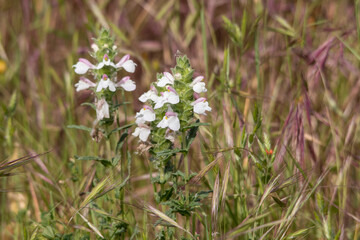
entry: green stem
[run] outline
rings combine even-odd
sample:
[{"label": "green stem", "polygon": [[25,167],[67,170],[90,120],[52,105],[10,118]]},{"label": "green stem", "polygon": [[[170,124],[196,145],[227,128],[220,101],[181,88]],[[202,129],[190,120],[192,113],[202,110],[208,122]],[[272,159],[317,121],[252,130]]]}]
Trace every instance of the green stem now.
[{"label": "green stem", "polygon": [[[161,164],[160,169],[160,184],[161,188],[160,193],[160,197],[163,196],[165,189],[165,168],[164,164]],[[160,203],[159,204],[161,205],[162,211],[165,215],[166,210],[166,206],[162,204],[161,198],[160,200]],[[167,239],[167,233],[165,229],[166,229],[166,227],[162,228],[164,229],[165,238]]]},{"label": "green stem", "polygon": [[[185,187],[185,191],[186,201],[187,207],[189,204],[189,187],[187,183],[189,176],[189,164],[187,156],[187,152],[185,152],[183,156],[184,156],[183,162],[184,160],[185,176],[186,180]],[[190,230],[190,217],[188,216],[186,216],[185,230],[186,228],[189,232]],[[182,148],[184,149],[186,146],[186,134],[187,133],[183,132],[182,141]]]},{"label": "green stem", "polygon": [[[127,159],[126,157],[127,155],[127,151],[128,147],[127,142],[126,140],[124,145],[125,145],[123,154],[121,157],[121,167],[120,174],[122,179],[124,179],[124,172],[125,168],[122,166],[125,166],[125,163]],[[124,220],[126,219],[125,215],[124,204],[124,189],[122,189],[120,193],[120,204],[122,212],[122,216]],[[123,108],[125,120],[125,126],[127,123],[127,108],[125,102],[126,99],[125,98],[124,90],[121,91],[122,95],[122,98]],[[123,234],[123,239],[125,239],[125,234]],[[129,180],[129,187],[130,185],[130,178]],[[125,131],[127,131],[126,129]]]}]

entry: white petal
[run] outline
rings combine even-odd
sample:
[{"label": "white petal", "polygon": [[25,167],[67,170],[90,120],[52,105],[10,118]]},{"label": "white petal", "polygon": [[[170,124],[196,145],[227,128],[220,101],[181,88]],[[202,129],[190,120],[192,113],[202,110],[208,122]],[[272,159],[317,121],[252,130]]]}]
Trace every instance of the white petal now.
[{"label": "white petal", "polygon": [[143,111],[143,118],[144,120],[149,122],[154,121],[156,117],[155,113],[150,110],[147,109]]},{"label": "white petal", "polygon": [[145,128],[141,128],[139,136],[140,140],[145,142],[145,140],[146,142],[149,136],[151,131],[149,130],[151,129]]},{"label": "white petal", "polygon": [[132,60],[128,60],[124,62],[121,66],[122,67],[128,72],[133,73],[135,72],[136,65]]},{"label": "white petal", "polygon": [[121,87],[126,91],[134,91],[136,88],[135,82],[131,80],[128,80],[124,83],[120,84]]},{"label": "white petal", "polygon": [[136,119],[135,123],[139,125],[140,124],[144,124],[146,122],[142,116],[137,118]]},{"label": "white petal", "polygon": [[115,69],[116,67],[116,65],[112,62],[110,62],[109,65],[110,66],[114,67]]},{"label": "white petal", "polygon": [[168,127],[168,119],[166,117],[162,117],[164,118],[157,124],[157,127],[164,128]]},{"label": "white petal", "polygon": [[96,68],[97,69],[102,69],[103,68],[105,64],[102,62],[101,63],[100,62]]},{"label": "white petal", "polygon": [[202,103],[197,103],[199,104],[195,104],[194,107],[194,112],[198,114],[204,114],[205,112],[205,110],[203,106],[202,107]]},{"label": "white petal", "polygon": [[148,100],[150,99],[149,92],[146,92],[142,94],[139,98],[140,101],[144,103]]},{"label": "white petal", "polygon": [[159,79],[159,81],[155,84],[159,87],[166,87],[164,86],[168,84],[172,84],[174,83],[170,81],[167,77],[163,76],[163,77]]},{"label": "white petal", "polygon": [[201,114],[206,115],[205,111],[211,111],[211,107],[208,106],[208,102],[201,102],[194,105],[194,112],[198,114]]},{"label": "white petal", "polygon": [[131,134],[136,137],[139,136],[140,132],[140,127],[137,127],[133,133]]},{"label": "white petal", "polygon": [[103,59],[103,61],[104,65],[109,66],[109,65],[111,62],[109,58],[108,59],[107,61]]},{"label": "white petal", "polygon": [[156,105],[155,103],[154,109],[157,109],[163,107],[164,103],[165,105],[166,99],[165,101],[164,97],[159,97],[157,100]]},{"label": "white petal", "polygon": [[173,84],[175,79],[173,78],[175,77],[171,76],[173,75],[168,72],[164,72],[164,76],[170,80],[171,84]]},{"label": "white petal", "polygon": [[91,87],[89,84],[82,80],[79,81],[79,82],[75,84],[76,90],[77,92],[80,91],[87,89]]},{"label": "white petal", "polygon": [[109,90],[113,92],[117,91],[116,90],[115,84],[110,80],[106,80],[109,81],[108,84]]},{"label": "white petal", "polygon": [[179,103],[179,96],[176,94],[172,92],[170,92],[169,96],[168,94],[167,102],[172,103],[170,104],[175,104]]},{"label": "white petal", "polygon": [[75,69],[74,71],[78,74],[85,74],[90,68],[90,66],[84,63],[79,61],[80,62],[76,62],[78,63],[72,66],[76,68]]},{"label": "white petal", "polygon": [[142,94],[139,98],[140,101],[144,103],[150,99],[151,100],[155,102],[157,102],[158,98],[159,98],[154,91],[150,90]]},{"label": "white petal", "polygon": [[[110,60],[109,58],[106,62],[103,58],[102,64],[101,62],[98,67],[102,66],[102,68],[105,64],[107,66],[111,66],[115,68],[116,68],[115,64],[114,63],[110,61]],[[100,65],[101,64],[103,65]]]},{"label": "white petal", "polygon": [[170,129],[174,131],[178,131],[180,128],[180,122],[177,116],[173,116],[169,118],[168,121],[168,125]]},{"label": "white petal", "polygon": [[150,98],[152,101],[156,102],[158,100],[159,96],[156,95],[155,92],[151,91]]},{"label": "white petal", "polygon": [[125,61],[126,63],[127,59],[128,61],[130,57],[127,53],[127,55],[124,55],[121,59],[116,65],[117,68],[121,68]]},{"label": "white petal", "polygon": [[199,82],[197,83],[193,86],[193,90],[197,93],[199,93],[206,92],[207,90],[205,86],[205,83],[203,82]]},{"label": "white petal", "polygon": [[99,83],[98,84],[97,89],[96,87],[96,92],[100,92],[104,87],[104,90],[107,86],[107,84],[101,79]]}]

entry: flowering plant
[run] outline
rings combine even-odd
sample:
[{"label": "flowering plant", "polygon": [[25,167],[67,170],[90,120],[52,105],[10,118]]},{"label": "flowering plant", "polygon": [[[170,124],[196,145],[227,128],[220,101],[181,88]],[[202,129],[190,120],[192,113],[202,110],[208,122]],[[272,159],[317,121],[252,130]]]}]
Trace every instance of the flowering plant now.
[{"label": "flowering plant", "polygon": [[[189,229],[190,225],[189,218],[194,210],[202,205],[198,202],[209,192],[190,193],[187,184],[193,175],[190,175],[187,153],[200,125],[206,125],[199,122],[197,115],[204,115],[211,110],[205,97],[200,97],[200,93],[208,92],[203,81],[204,77],[200,76],[193,78],[194,71],[191,67],[189,60],[185,55],[176,59],[177,65],[169,72],[165,72],[157,75],[157,82],[151,85],[150,90],[141,95],[139,100],[145,104],[141,110],[135,115],[137,127],[132,135],[139,137],[140,141],[147,145],[150,153],[153,166],[159,170],[159,176],[152,179],[155,190],[158,183],[161,187],[160,191],[155,194],[155,198],[158,203],[162,205],[164,212],[175,221],[177,213],[186,217],[186,225],[184,229]],[[174,156],[181,151],[184,162],[185,173],[176,168]],[[158,235],[157,239],[171,239],[174,233],[171,228],[163,229]],[[168,205],[168,211],[164,208]],[[168,182],[172,182],[172,184],[165,184]],[[182,147],[174,147],[177,145]]]},{"label": "flowering plant", "polygon": [[131,60],[129,55],[125,55],[116,63],[113,62],[117,54],[117,47],[114,43],[114,38],[111,37],[109,31],[103,28],[100,33],[98,38],[94,39],[94,43],[92,46],[93,51],[89,54],[99,63],[95,64],[86,59],[80,58],[79,60],[73,67],[76,73],[80,75],[88,73],[92,75],[94,81],[82,76],[79,81],[75,84],[76,91],[80,91],[89,89],[92,90],[95,96],[95,104],[91,104],[96,111],[96,119],[94,122],[94,127],[91,132],[92,138],[98,141],[102,138],[99,132],[106,133],[102,126],[106,126],[111,125],[114,121],[114,115],[119,105],[113,99],[116,92],[119,88],[125,91],[134,91],[136,88],[135,82],[128,76],[123,77],[118,81],[117,73],[122,69],[130,73],[135,73],[136,64]]},{"label": "flowering plant", "polygon": [[136,122],[138,126],[133,134],[135,136],[139,136],[140,141],[148,143],[151,147],[150,151],[157,159],[158,163],[165,163],[172,154],[164,154],[164,151],[172,149],[177,139],[184,141],[185,139],[179,139],[187,134],[192,127],[201,125],[196,123],[197,119],[194,115],[206,115],[206,112],[212,111],[205,97],[200,97],[200,94],[206,92],[207,90],[203,81],[204,77],[200,76],[193,78],[194,71],[191,67],[187,56],[177,57],[177,64],[175,68],[171,69],[172,73],[166,72],[157,75],[158,81],[151,86],[150,90],[141,95],[139,100],[145,104],[143,108],[136,114]]},{"label": "flowering plant", "polygon": [[[128,135],[128,130],[133,124],[127,124],[126,105],[124,93],[134,91],[136,88],[135,82],[129,76],[125,76],[118,80],[118,72],[122,69],[129,73],[134,73],[137,65],[131,60],[129,55],[124,55],[116,64],[115,59],[117,55],[117,47],[114,43],[114,38],[110,36],[109,30],[102,29],[92,45],[93,51],[89,53],[98,63],[91,63],[88,59],[80,58],[73,67],[76,73],[80,75],[87,74],[88,77],[81,76],[79,80],[75,85],[77,91],[90,90],[95,97],[94,103],[84,103],[96,110],[96,118],[91,128],[79,125],[71,125],[67,127],[83,130],[90,132],[92,138],[98,142],[104,137],[108,141],[98,144],[97,156],[73,156],[77,160],[92,160],[101,163],[105,168],[105,176],[101,181],[94,175],[94,182],[99,181],[86,198],[90,198],[115,190],[115,195],[111,196],[106,196],[113,202],[118,202],[118,204],[113,204],[111,211],[121,212],[122,219],[126,218],[125,214],[124,193],[123,188],[130,178],[131,166],[131,156],[125,141]],[[102,224],[105,229],[108,229],[112,236],[117,232],[117,237],[126,233],[128,224],[124,222],[118,224],[108,219],[101,218]],[[119,106],[124,106],[125,125],[120,125],[118,110]],[[122,98],[123,102],[119,103],[118,90],[121,90]],[[86,204],[80,206],[80,210],[86,206],[91,204],[89,200]],[[116,128],[111,129],[115,119],[117,124]],[[116,140],[115,133],[119,133]],[[72,162],[70,166],[76,168]],[[99,209],[99,205],[95,208]]]}]

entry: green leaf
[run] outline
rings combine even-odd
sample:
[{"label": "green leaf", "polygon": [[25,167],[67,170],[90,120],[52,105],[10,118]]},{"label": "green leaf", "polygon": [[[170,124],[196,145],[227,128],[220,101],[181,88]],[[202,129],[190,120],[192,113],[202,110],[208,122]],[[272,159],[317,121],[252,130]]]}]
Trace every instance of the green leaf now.
[{"label": "green leaf", "polygon": [[196,126],[195,124],[199,124],[200,122],[201,121],[197,120],[196,123],[194,123],[195,126],[191,127],[186,137],[186,146],[187,152],[190,148],[190,147],[196,136],[198,129],[199,126]]},{"label": "green leaf", "polygon": [[183,128],[184,129],[190,129],[194,127],[205,126],[210,126],[210,124],[208,123],[202,123],[198,121],[200,120],[197,120],[197,122]]},{"label": "green leaf", "polygon": [[112,134],[119,131],[129,128],[134,125],[136,124],[134,123],[130,123],[132,124],[128,124],[121,127],[116,128],[112,130],[108,133],[106,137],[109,138],[111,135]]},{"label": "green leaf", "polygon": [[117,143],[115,152],[118,153],[120,152],[120,150],[122,147],[124,143],[124,141],[128,135],[127,131],[126,133],[125,131],[120,137],[118,142]]},{"label": "green leaf", "polygon": [[158,194],[159,194],[159,201],[161,202],[168,201],[171,197],[173,193],[174,189],[173,187],[170,188],[165,190],[163,194],[161,194],[161,190]]},{"label": "green leaf", "polygon": [[113,106],[114,109],[116,109],[121,106],[124,105],[130,104],[130,102],[121,102],[123,103],[119,103]]},{"label": "green leaf", "polygon": [[96,110],[96,108],[95,104],[87,102],[83,103],[82,102],[81,106],[89,106],[93,109]]},{"label": "green leaf", "polygon": [[45,238],[52,239],[56,238],[55,237],[55,233],[52,227],[50,226],[46,226],[44,229],[44,230],[42,234]]},{"label": "green leaf", "polygon": [[158,152],[156,154],[158,157],[163,156],[168,156],[173,155],[180,152],[187,152],[187,150],[185,149],[175,149],[171,150],[166,150]]},{"label": "green leaf", "polygon": [[68,125],[67,128],[69,128],[81,130],[89,132],[93,131],[92,130],[91,128],[81,125]]}]

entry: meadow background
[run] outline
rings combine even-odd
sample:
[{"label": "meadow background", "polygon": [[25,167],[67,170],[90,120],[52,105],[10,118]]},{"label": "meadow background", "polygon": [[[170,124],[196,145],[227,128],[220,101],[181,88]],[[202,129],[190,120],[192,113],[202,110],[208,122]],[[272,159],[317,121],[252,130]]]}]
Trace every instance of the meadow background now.
[{"label": "meadow background", "polygon": [[[144,210],[144,203],[153,204],[153,189],[149,175],[150,163],[146,156],[135,154],[139,140],[131,136],[127,138],[132,160],[130,182],[122,188],[126,203],[126,212],[119,216],[114,209],[116,204],[106,195],[94,200],[82,213],[84,218],[76,214],[90,192],[107,173],[99,162],[74,160],[76,155],[102,156],[106,150],[104,144],[95,143],[86,132],[66,128],[72,124],[91,125],[96,113],[82,103],[93,98],[88,92],[75,93],[74,85],[80,77],[71,69],[80,57],[89,58],[88,52],[93,39],[101,27],[109,28],[115,38],[121,54],[130,54],[138,66],[132,78],[137,84],[136,91],[127,95],[127,121],[133,121],[135,112],[141,108],[138,98],[156,78],[156,73],[166,71],[175,65],[175,56],[186,54],[197,74],[204,75],[208,88],[207,97],[213,111],[201,119],[211,126],[202,126],[189,154],[191,172],[198,172],[216,161],[202,178],[190,187],[197,190],[213,190],[192,220],[191,232],[200,234],[199,239],[360,239],[359,149],[360,99],[359,63],[360,57],[360,1],[344,0],[340,1],[232,0],[130,0],[77,0],[71,1],[57,0],[0,0],[0,228],[0,239],[70,239],[70,232],[76,240],[87,234],[91,239],[99,238],[96,229],[105,235],[114,229],[124,227],[113,223],[127,223],[127,229],[120,239],[154,239],[156,217]],[[250,134],[256,125],[254,118],[255,105],[260,109],[262,124],[255,137],[261,139],[264,132],[269,136],[273,147],[277,149],[271,176],[275,180],[262,187],[257,178],[258,170],[248,152],[261,154],[261,150],[256,144],[249,150],[242,140],[243,129]],[[3,162],[47,152],[45,155],[33,158],[27,164],[8,172]],[[120,123],[125,124],[125,114],[120,116]],[[121,169],[120,164],[114,171]]]}]

